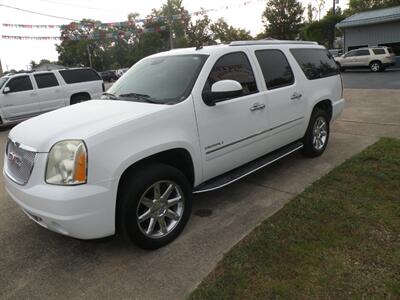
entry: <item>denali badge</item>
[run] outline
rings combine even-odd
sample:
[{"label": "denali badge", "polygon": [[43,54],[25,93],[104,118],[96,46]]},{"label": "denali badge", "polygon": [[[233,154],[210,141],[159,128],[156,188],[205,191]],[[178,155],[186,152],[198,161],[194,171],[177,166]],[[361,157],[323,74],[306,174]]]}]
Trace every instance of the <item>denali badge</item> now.
[{"label": "denali badge", "polygon": [[21,167],[22,163],[22,159],[21,156],[17,155],[15,152],[12,152],[8,153],[8,160],[13,163],[17,165],[19,167]]}]

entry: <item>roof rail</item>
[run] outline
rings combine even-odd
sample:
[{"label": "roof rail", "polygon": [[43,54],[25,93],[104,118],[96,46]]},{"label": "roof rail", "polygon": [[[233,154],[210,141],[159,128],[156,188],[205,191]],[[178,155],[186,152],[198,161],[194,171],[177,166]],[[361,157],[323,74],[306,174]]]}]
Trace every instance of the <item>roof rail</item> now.
[{"label": "roof rail", "polygon": [[318,43],[316,42],[307,41],[287,40],[263,39],[265,40],[256,40],[236,41],[232,42],[228,45],[232,46],[236,46],[255,45],[270,45],[289,44],[293,44],[312,45],[318,45]]}]

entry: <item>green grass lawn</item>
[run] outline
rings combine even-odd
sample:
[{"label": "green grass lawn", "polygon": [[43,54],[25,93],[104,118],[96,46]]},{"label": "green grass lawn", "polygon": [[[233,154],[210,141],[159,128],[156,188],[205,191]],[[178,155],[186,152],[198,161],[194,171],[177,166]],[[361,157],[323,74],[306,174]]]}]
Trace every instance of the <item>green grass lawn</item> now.
[{"label": "green grass lawn", "polygon": [[264,222],[226,254],[216,268],[188,298],[192,299],[303,299],[308,298],[331,299],[400,299],[400,140],[390,139],[382,139],[332,171],[296,197],[276,214]]}]

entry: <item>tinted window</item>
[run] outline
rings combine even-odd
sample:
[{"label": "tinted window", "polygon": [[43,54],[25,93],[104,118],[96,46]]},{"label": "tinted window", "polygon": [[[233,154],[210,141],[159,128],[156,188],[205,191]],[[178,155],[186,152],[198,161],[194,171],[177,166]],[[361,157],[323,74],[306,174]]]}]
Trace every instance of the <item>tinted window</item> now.
[{"label": "tinted window", "polygon": [[9,79],[6,77],[1,77],[0,80],[0,90],[7,81]]},{"label": "tinted window", "polygon": [[260,66],[268,89],[270,90],[294,84],[294,78],[292,70],[285,56],[281,51],[277,50],[260,50],[256,52],[256,56]]},{"label": "tinted window", "polygon": [[307,78],[311,80],[333,76],[339,74],[339,70],[337,65],[332,56],[327,50],[321,49],[290,49],[291,52],[302,69]]},{"label": "tinted window", "polygon": [[383,49],[373,49],[373,53],[376,55],[381,55],[385,54],[385,50]]},{"label": "tinted window", "polygon": [[227,54],[218,59],[210,73],[204,88],[205,91],[210,91],[213,83],[223,80],[235,80],[242,84],[243,90],[242,96],[257,92],[258,91],[254,75],[251,66],[247,57],[245,53],[241,52],[237,52],[233,53]]},{"label": "tinted window", "polygon": [[346,58],[355,56],[356,51],[352,51],[347,53],[343,56]]},{"label": "tinted window", "polygon": [[32,90],[33,88],[31,81],[29,77],[30,76],[20,76],[18,77],[12,78],[7,84],[6,86],[9,87],[11,92],[19,92],[23,91]]},{"label": "tinted window", "polygon": [[73,69],[71,70],[65,70],[59,71],[66,83],[69,84],[83,82],[93,81],[102,80],[100,76],[94,70],[90,69]]},{"label": "tinted window", "polygon": [[392,49],[393,48],[387,48],[389,53],[394,53]]},{"label": "tinted window", "polygon": [[58,82],[54,74],[52,73],[48,73],[44,74],[38,74],[34,75],[35,79],[39,89],[51,87],[58,86]]},{"label": "tinted window", "polygon": [[356,51],[355,52],[355,56],[366,56],[370,55],[370,54],[369,50],[358,50]]}]

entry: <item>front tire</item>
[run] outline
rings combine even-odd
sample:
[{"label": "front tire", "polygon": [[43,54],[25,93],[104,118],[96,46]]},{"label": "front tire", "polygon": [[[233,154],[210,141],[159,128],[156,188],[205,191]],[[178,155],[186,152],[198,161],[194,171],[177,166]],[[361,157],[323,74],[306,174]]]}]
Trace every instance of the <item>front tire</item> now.
[{"label": "front tire", "polygon": [[326,148],[328,143],[330,131],[329,120],[327,113],[325,111],[318,108],[315,108],[311,116],[309,124],[305,135],[303,139],[303,147],[302,152],[305,156],[310,157],[316,157],[322,155]]},{"label": "front tire", "polygon": [[177,169],[168,165],[154,163],[139,168],[127,174],[121,183],[122,185],[118,197],[118,201],[119,205],[117,215],[118,227],[123,232],[126,237],[140,247],[146,249],[156,249],[166,245],[174,240],[183,230],[191,214],[192,198],[192,191],[190,183],[184,175]]}]

